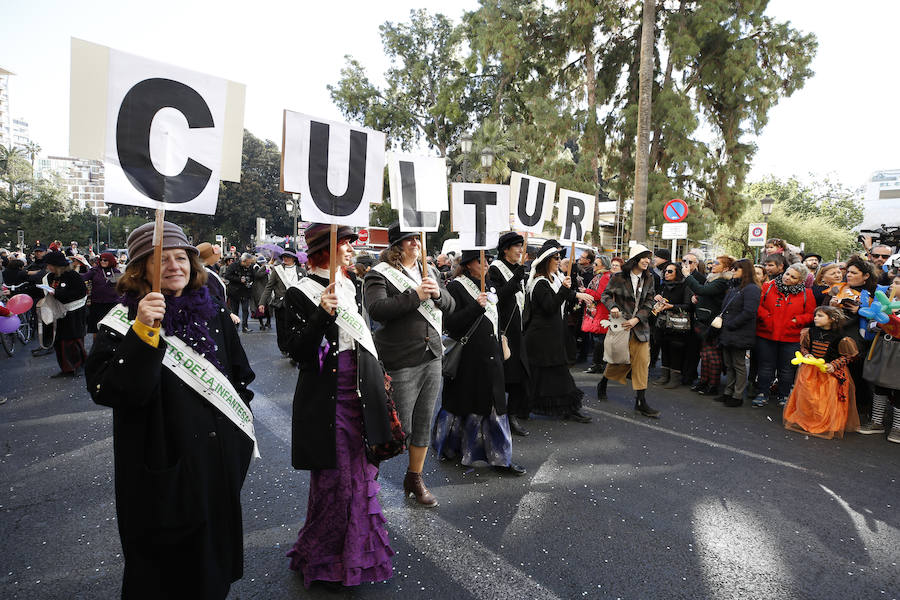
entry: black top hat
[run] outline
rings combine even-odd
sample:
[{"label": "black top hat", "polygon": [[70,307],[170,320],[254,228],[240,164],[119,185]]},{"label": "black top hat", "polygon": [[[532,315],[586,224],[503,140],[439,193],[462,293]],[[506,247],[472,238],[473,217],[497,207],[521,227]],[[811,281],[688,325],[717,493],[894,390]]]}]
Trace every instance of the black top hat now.
[{"label": "black top hat", "polygon": [[395,222],[389,226],[388,234],[389,240],[389,245],[393,246],[393,245],[397,244],[403,240],[412,237],[419,237],[419,232],[405,232],[401,231],[399,222]]},{"label": "black top hat", "polygon": [[[308,246],[307,251],[307,255],[311,255],[321,250],[328,248],[330,244],[330,231],[331,225],[315,223],[307,227],[305,231],[305,238]],[[358,238],[357,234],[353,231],[351,227],[342,225],[337,228],[336,238],[339,241],[343,239],[348,239],[352,242]]]},{"label": "black top hat", "polygon": [[805,253],[802,255],[804,260],[808,258],[813,257],[817,258],[820,263],[822,260],[822,256],[818,254],[814,253]]},{"label": "black top hat", "polygon": [[501,253],[508,248],[517,244],[524,244],[524,237],[516,232],[512,231],[499,236],[497,250]]}]

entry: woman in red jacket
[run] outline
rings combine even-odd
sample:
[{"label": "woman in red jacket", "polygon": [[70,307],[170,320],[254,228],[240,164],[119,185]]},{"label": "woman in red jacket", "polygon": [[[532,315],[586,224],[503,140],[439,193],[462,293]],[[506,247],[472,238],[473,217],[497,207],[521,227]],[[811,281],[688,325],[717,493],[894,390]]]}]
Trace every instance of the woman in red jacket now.
[{"label": "woman in red jacket", "polygon": [[808,269],[801,263],[795,263],[786,269],[784,273],[763,285],[757,317],[757,336],[755,353],[758,359],[758,387],[759,393],[752,403],[753,407],[762,407],[768,403],[766,395],[777,372],[778,385],[777,396],[779,407],[784,405],[793,385],[796,367],[790,362],[800,348],[800,337],[802,330],[812,322],[816,303],[811,290],[804,287]]},{"label": "woman in red jacket", "polygon": [[609,318],[609,311],[600,300],[611,276],[611,262],[608,257],[601,255],[595,259],[593,267],[594,277],[583,291],[593,297],[595,302],[585,308],[582,325],[582,331],[595,337],[595,341],[592,365],[584,373],[602,374],[606,365],[603,359],[603,346],[607,329],[601,323]]}]

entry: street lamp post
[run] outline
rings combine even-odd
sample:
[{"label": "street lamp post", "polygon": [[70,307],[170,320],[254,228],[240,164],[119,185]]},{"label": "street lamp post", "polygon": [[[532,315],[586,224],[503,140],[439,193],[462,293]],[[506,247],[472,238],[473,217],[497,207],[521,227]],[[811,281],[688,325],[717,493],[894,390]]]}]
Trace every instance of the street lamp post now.
[{"label": "street lamp post", "polygon": [[764,217],[764,221],[768,223],[768,217],[772,212],[775,202],[775,200],[771,196],[767,195],[760,200],[761,207],[761,211]]},{"label": "street lamp post", "polygon": [[298,235],[297,227],[298,219],[299,202],[300,194],[296,193],[290,195],[293,200],[286,200],[286,209],[293,219],[293,229],[291,237],[293,241],[294,251],[296,252],[298,249],[297,239]]},{"label": "street lamp post", "polygon": [[473,145],[473,135],[466,133],[460,137],[460,147],[463,154],[462,177],[464,182],[468,182],[468,156],[472,149]]}]

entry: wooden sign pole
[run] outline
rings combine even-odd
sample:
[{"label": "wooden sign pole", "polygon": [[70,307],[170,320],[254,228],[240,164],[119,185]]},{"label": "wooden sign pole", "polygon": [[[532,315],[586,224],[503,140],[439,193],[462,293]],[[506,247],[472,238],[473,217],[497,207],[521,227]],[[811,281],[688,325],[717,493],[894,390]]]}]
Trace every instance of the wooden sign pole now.
[{"label": "wooden sign pole", "polygon": [[421,251],[420,253],[422,261],[422,275],[423,279],[428,276],[427,264],[426,257],[426,243],[425,232],[420,232],[420,239]]},{"label": "wooden sign pole", "polygon": [[481,293],[485,293],[485,251],[480,249],[481,280]]},{"label": "wooden sign pole", "polygon": [[[153,253],[151,258],[154,271],[154,275],[152,283],[152,291],[157,293],[161,292],[162,249],[164,232],[164,220],[165,210],[161,208],[157,208],[155,215],[155,220],[153,238]],[[155,319],[153,327],[159,327],[161,322]]]},{"label": "wooden sign pole", "polygon": [[571,250],[569,258],[569,263],[567,271],[567,277],[570,277],[575,259],[575,243],[573,242],[571,246]]},{"label": "wooden sign pole", "polygon": [[524,234],[523,250],[522,254],[520,258],[520,264],[525,265],[526,258],[528,251],[528,240],[530,233],[526,231]]},{"label": "wooden sign pole", "polygon": [[329,272],[329,282],[334,284],[335,278],[335,274],[337,266],[337,230],[338,226],[335,224],[331,224],[330,229],[330,249]]}]

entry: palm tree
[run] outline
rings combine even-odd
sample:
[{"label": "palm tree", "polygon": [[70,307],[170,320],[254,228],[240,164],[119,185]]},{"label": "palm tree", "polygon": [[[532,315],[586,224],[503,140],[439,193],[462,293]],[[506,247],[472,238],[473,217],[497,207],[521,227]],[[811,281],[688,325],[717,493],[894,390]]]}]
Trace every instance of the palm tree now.
[{"label": "palm tree", "polygon": [[34,181],[34,164],[36,156],[41,152],[42,149],[36,142],[30,141],[25,145],[25,151],[28,156],[30,156],[30,159],[32,171],[32,185]]},{"label": "palm tree", "polygon": [[23,152],[18,148],[0,145],[0,179],[6,182],[9,187],[9,198],[16,198],[15,186],[16,180],[13,174],[13,164],[17,158],[23,158]]}]

